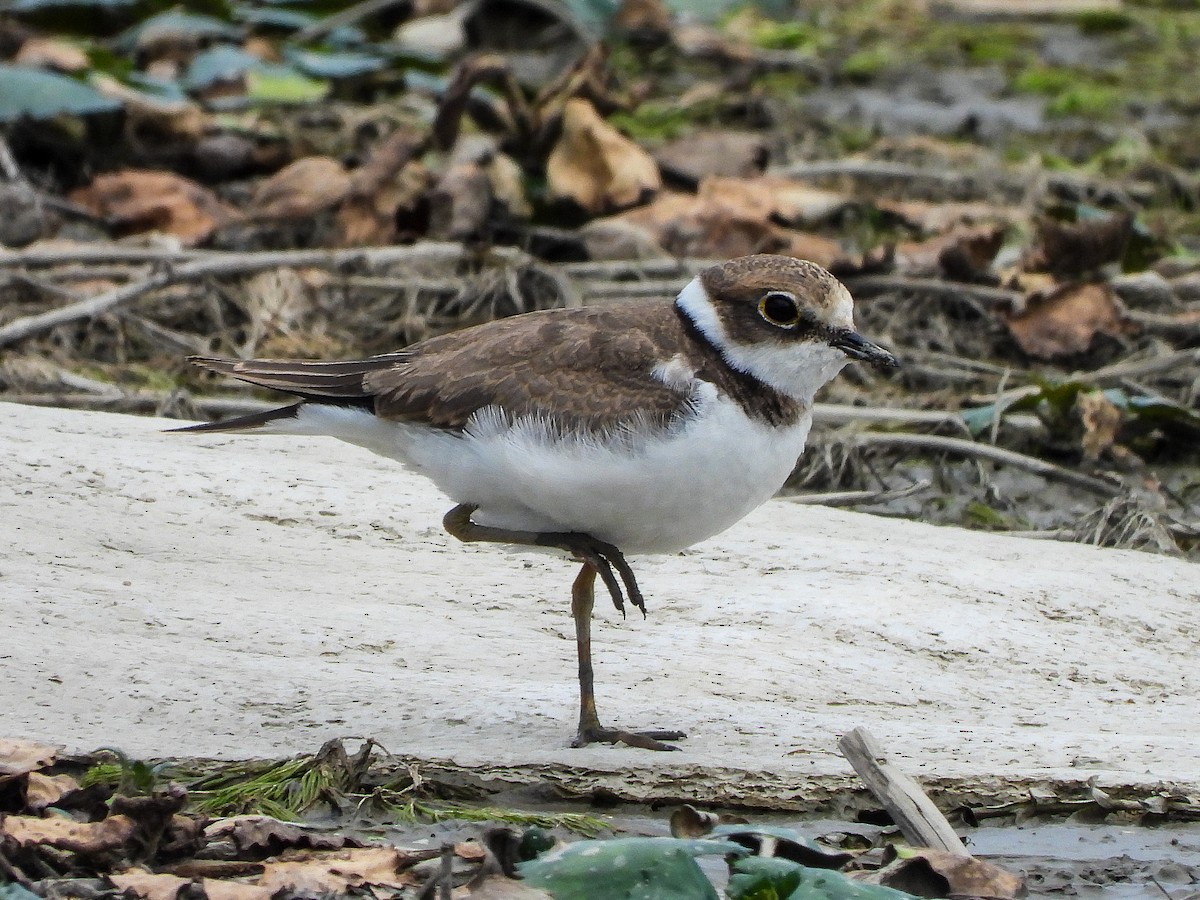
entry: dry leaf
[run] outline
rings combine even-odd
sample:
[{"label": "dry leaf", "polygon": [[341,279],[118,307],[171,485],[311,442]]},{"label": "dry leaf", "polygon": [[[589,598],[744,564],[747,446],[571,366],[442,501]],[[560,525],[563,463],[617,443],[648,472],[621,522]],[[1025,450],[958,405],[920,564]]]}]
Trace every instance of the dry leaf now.
[{"label": "dry leaf", "polygon": [[993,900],[1013,900],[1026,895],[1027,891],[1022,877],[980,859],[928,848],[913,848],[910,856],[892,861],[883,868],[859,879],[868,883],[879,884],[925,897],[972,897]]},{"label": "dry leaf", "polygon": [[1122,412],[1101,390],[1078,393],[1076,403],[1084,429],[1082,442],[1085,458],[1095,461],[1114,444],[1123,419]]},{"label": "dry leaf", "polygon": [[961,226],[969,227],[977,225],[1025,223],[1027,217],[1020,208],[999,206],[981,202],[933,202],[913,200],[894,200],[881,198],[873,201],[873,205],[879,210],[899,219],[901,224],[927,235],[939,235]]},{"label": "dry leaf", "polygon": [[29,740],[6,738],[0,738],[0,782],[50,766],[55,762],[57,750],[54,746]]},{"label": "dry leaf", "polygon": [[156,230],[176,236],[186,245],[194,245],[207,239],[217,227],[229,223],[240,216],[237,212],[223,203],[208,189],[190,180],[168,172],[137,170],[125,170],[96,177],[89,186],[71,192],[70,199],[96,215],[107,219],[117,231],[127,234]]},{"label": "dry leaf", "polygon": [[639,227],[670,254],[678,257],[727,258],[756,253],[778,253],[808,259],[827,267],[847,263],[846,255],[837,243],[824,237],[788,230],[769,222],[762,209],[754,206],[742,207],[692,195],[666,194],[651,204],[621,214],[610,219]]},{"label": "dry leaf", "polygon": [[474,161],[451,166],[440,178],[429,193],[430,214],[429,219],[429,236],[435,239],[455,241],[464,241],[481,236],[487,222],[492,200],[491,183],[486,173]]},{"label": "dry leaf", "polygon": [[801,182],[777,176],[764,176],[749,179],[714,177],[704,179],[699,187],[698,196],[705,200],[738,207],[748,215],[756,215],[791,227],[814,226],[826,223],[856,203],[846,194],[813,188]]},{"label": "dry leaf", "polygon": [[1043,360],[1086,352],[1097,332],[1116,337],[1133,332],[1133,327],[1125,321],[1124,309],[1108,285],[1099,283],[1069,283],[1044,296],[1035,295],[1028,297],[1025,309],[1018,315],[1006,317],[1006,324],[1023,351],[1032,356]]},{"label": "dry leaf", "polygon": [[1107,218],[1071,223],[1066,223],[1042,217],[1035,222],[1037,237],[1032,247],[1026,253],[1021,265],[1025,270],[1036,272],[1044,271],[1062,277],[1074,277],[1121,259],[1132,233],[1133,217],[1129,212]]},{"label": "dry leaf", "polygon": [[139,143],[149,143],[166,139],[200,141],[212,125],[210,117],[196,102],[186,99],[167,99],[129,87],[111,76],[95,72],[89,81],[100,93],[121,101],[125,109],[126,133]]},{"label": "dry leaf", "polygon": [[396,131],[377,147],[364,164],[351,174],[351,191],[343,202],[336,217],[337,233],[336,245],[344,247],[392,243],[398,236],[398,220],[412,220],[425,196],[431,179],[429,171],[415,160],[426,148],[426,138],[404,131]]},{"label": "dry leaf", "polygon": [[664,44],[669,40],[671,29],[671,15],[664,0],[622,0],[613,20],[614,28],[635,43],[656,46]]},{"label": "dry leaf", "polygon": [[254,198],[252,212],[256,218],[302,219],[309,218],[322,211],[336,206],[350,193],[352,181],[350,175],[339,161],[327,156],[312,156],[300,159],[283,168],[259,185]]},{"label": "dry leaf", "polygon": [[[169,874],[156,874],[135,868],[107,876],[117,889],[147,900],[175,900],[187,886],[199,884],[207,900],[270,900],[274,891],[257,885],[207,878],[193,880]],[[195,896],[189,892],[186,896]]]},{"label": "dry leaf", "polygon": [[948,233],[920,242],[902,242],[896,246],[897,273],[910,276],[940,277],[962,281],[976,281],[990,272],[991,265],[1003,243],[1004,229],[998,225],[985,225],[972,228],[957,228]]},{"label": "dry leaf", "polygon": [[337,851],[305,853],[285,861],[267,862],[259,883],[272,891],[286,889],[293,893],[311,896],[328,893],[344,894],[348,888],[369,885],[397,888],[418,884],[417,880],[407,869],[416,861],[438,855],[438,851],[423,853],[409,853],[389,846]]},{"label": "dry leaf", "polygon": [[490,183],[493,198],[504,206],[510,215],[522,219],[531,218],[533,210],[525,194],[524,178],[521,168],[513,158],[503,153],[495,153],[482,165]]},{"label": "dry leaf", "polygon": [[23,42],[12,62],[16,65],[33,68],[50,69],[65,73],[76,73],[86,71],[91,65],[87,53],[79,46],[57,38],[33,36]]},{"label": "dry leaf", "polygon": [[55,805],[64,795],[80,789],[77,781],[69,775],[48,776],[39,772],[30,772],[27,777],[25,796],[25,807],[32,812],[39,813],[49,806]]},{"label": "dry leaf", "polygon": [[45,818],[11,815],[0,821],[0,835],[5,835],[23,848],[43,845],[87,855],[93,855],[117,849],[126,844],[134,834],[136,825],[128,816],[115,815],[97,823],[81,823],[65,818]]},{"label": "dry leaf", "polygon": [[349,836],[317,832],[263,815],[244,815],[226,818],[210,824],[204,831],[207,840],[228,840],[243,854],[250,853],[264,857],[278,855],[286,849],[297,848],[315,850],[331,850],[363,847],[361,842]]},{"label": "dry leaf", "polygon": [[670,142],[655,151],[654,156],[665,178],[681,182],[683,186],[693,190],[706,176],[718,176],[746,178],[761,174],[769,159],[767,144],[762,135],[754,132],[710,130],[697,132]]},{"label": "dry leaf", "polygon": [[650,155],[602,119],[592,104],[585,100],[573,99],[566,102],[562,120],[562,133],[547,161],[546,174],[551,196],[559,200],[570,200],[592,216],[644,202],[662,187],[657,167]]}]

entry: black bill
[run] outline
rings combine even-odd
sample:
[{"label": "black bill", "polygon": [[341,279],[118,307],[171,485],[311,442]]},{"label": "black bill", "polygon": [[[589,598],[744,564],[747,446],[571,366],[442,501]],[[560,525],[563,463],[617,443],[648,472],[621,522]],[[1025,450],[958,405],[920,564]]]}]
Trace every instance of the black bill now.
[{"label": "black bill", "polygon": [[896,357],[889,351],[877,344],[873,343],[854,331],[846,330],[835,335],[830,342],[831,346],[841,350],[852,359],[863,361],[879,368],[898,368],[900,364]]}]

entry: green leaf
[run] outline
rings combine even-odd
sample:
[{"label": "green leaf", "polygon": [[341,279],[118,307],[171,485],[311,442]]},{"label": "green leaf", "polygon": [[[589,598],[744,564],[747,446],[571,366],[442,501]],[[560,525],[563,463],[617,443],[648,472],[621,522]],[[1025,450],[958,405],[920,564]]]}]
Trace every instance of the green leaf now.
[{"label": "green leaf", "polygon": [[768,857],[749,857],[737,861],[731,867],[731,875],[727,889],[728,900],[912,900],[912,895],[886,887],[854,881],[836,871],[809,868],[788,860]]},{"label": "green leaf", "polygon": [[116,40],[117,46],[128,51],[147,42],[166,40],[239,40],[242,34],[241,30],[215,17],[171,10],[151,17],[123,32]]},{"label": "green leaf", "polygon": [[648,838],[642,837],[597,841],[578,841],[518,866],[519,873],[528,885],[548,891],[557,900],[591,900],[601,895],[608,900],[719,900],[716,891],[693,858],[702,855],[745,854],[744,848],[730,842],[707,840],[686,840],[662,837]]},{"label": "green leaf", "polygon": [[37,120],[52,118],[61,114],[88,115],[115,111],[121,107],[120,101],[105,96],[92,87],[62,75],[25,67],[0,64],[0,122],[10,122],[25,117]]},{"label": "green leaf", "polygon": [[235,19],[247,25],[290,32],[302,30],[317,21],[317,17],[310,13],[275,7],[258,7],[245,4],[238,4],[232,9]]},{"label": "green leaf", "polygon": [[246,84],[247,96],[254,101],[262,103],[307,103],[323,99],[329,90],[328,83],[309,78],[287,66],[275,65],[263,65],[246,72]]},{"label": "green leaf", "polygon": [[349,52],[317,52],[285,47],[284,58],[302,73],[310,77],[334,80],[358,77],[379,71],[387,65],[387,60],[370,54]]}]

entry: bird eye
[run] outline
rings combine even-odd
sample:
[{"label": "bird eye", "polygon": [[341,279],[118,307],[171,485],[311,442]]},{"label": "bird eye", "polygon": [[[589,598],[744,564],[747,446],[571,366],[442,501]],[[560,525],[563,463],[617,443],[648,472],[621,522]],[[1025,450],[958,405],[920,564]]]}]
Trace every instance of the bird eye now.
[{"label": "bird eye", "polygon": [[795,298],[790,294],[783,292],[772,292],[765,295],[759,305],[759,311],[763,318],[772,324],[781,327],[793,327],[799,320],[799,310]]}]

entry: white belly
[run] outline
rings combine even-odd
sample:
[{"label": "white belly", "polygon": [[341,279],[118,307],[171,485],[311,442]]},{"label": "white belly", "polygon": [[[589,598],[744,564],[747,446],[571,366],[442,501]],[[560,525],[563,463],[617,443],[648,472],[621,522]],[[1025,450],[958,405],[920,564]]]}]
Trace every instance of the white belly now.
[{"label": "white belly", "polygon": [[803,449],[812,418],[806,413],[794,427],[774,428],[748,418],[736,404],[713,394],[686,425],[665,436],[645,431],[602,442],[553,435],[543,425],[528,420],[509,425],[496,416],[481,415],[464,436],[451,434],[412,424],[381,421],[361,410],[306,406],[296,423],[309,433],[329,433],[403,462],[430,479],[455,502],[477,504],[476,523],[529,531],[578,531],[612,543],[628,553],[674,552],[723,531],[779,491]]}]

